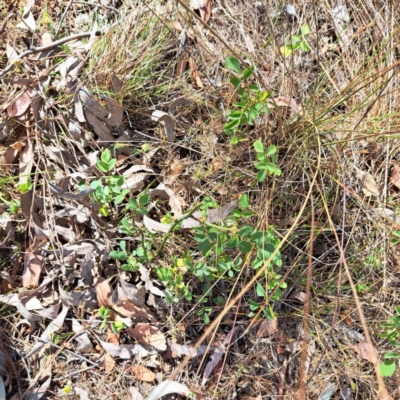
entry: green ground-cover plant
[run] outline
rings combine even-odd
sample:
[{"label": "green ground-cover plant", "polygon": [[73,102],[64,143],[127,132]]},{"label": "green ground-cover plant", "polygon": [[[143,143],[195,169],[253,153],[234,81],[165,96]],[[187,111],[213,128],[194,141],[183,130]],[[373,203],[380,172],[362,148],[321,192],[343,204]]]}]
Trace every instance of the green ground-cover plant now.
[{"label": "green ground-cover plant", "polygon": [[[231,215],[218,225],[205,222],[201,226],[194,229],[194,238],[197,243],[196,249],[190,252],[182,260],[183,265],[187,268],[187,272],[195,276],[202,284],[202,294],[198,297],[200,302],[206,304],[197,312],[204,317],[204,322],[208,323],[211,310],[209,300],[217,305],[221,303],[220,299],[212,293],[212,283],[218,280],[231,280],[238,275],[243,267],[245,258],[249,257],[252,268],[256,271],[260,268],[265,268],[268,284],[262,292],[262,296],[266,298],[271,291],[277,289],[272,301],[280,299],[282,289],[286,287],[286,283],[280,283],[281,275],[274,269],[282,266],[281,256],[279,252],[267,266],[265,262],[274,251],[279,242],[272,229],[266,231],[256,230],[254,226],[245,223],[253,214],[249,209],[249,200],[247,195],[242,195],[239,201],[237,209],[233,211]],[[159,279],[168,283],[172,299],[176,300],[180,293],[172,281],[175,276],[166,268],[158,270]],[[182,274],[178,272],[178,285],[181,285],[185,298],[191,298],[189,288],[184,284]],[[203,206],[205,212],[209,207],[215,206],[210,199],[205,199]],[[261,288],[257,285],[257,293],[261,293]],[[255,306],[260,307],[258,303],[254,302],[253,310]]]},{"label": "green ground-cover plant", "polygon": [[127,329],[126,325],[119,321],[114,322],[110,322],[108,321],[111,315],[111,310],[103,306],[102,305],[98,311],[98,313],[100,317],[103,321],[100,327],[101,330],[104,330],[108,323],[113,333],[117,334],[122,330]]},{"label": "green ground-cover plant", "polygon": [[[248,83],[249,79],[254,75],[255,67],[251,66],[247,67],[242,71],[241,65],[238,59],[234,57],[228,57],[226,60],[226,66],[234,72],[242,75],[239,77],[233,76],[230,81],[237,90],[239,101],[234,104],[234,109],[228,114],[227,118],[228,122],[224,126],[224,132],[232,136],[230,143],[237,144],[243,137],[238,133],[246,125],[252,125],[257,118],[263,113],[269,113],[267,102],[272,93],[262,90],[257,82]],[[277,147],[273,145],[269,146],[265,152],[264,146],[260,140],[256,140],[253,145],[257,154],[258,161],[254,167],[260,171],[257,175],[257,179],[260,183],[265,180],[267,174],[280,176],[281,170],[276,166],[277,160]]]},{"label": "green ground-cover plant", "polygon": [[234,136],[230,139],[232,144],[236,144],[243,138],[237,133],[246,125],[252,125],[256,119],[263,113],[268,113],[269,111],[266,100],[270,97],[271,93],[261,89],[256,80],[249,83],[250,78],[254,75],[255,67],[251,66],[242,69],[240,62],[236,57],[227,57],[226,62],[226,67],[240,76],[234,76],[229,80],[236,89],[239,100],[234,104],[234,108],[230,112],[227,117],[228,122],[224,126],[224,133]]},{"label": "green ground-cover plant", "polygon": [[[380,334],[379,336],[388,340],[390,344],[396,348],[400,348],[400,306],[395,306],[395,315],[391,316],[388,322],[381,325],[382,328],[385,328],[385,332]],[[400,352],[389,352],[384,355],[384,360],[381,364],[380,369],[381,375],[388,377],[393,375],[395,371],[396,367],[396,362],[400,368]]]},{"label": "green ground-cover plant", "polygon": [[[125,177],[121,176],[104,176],[92,181],[90,184],[90,188],[95,189],[91,196],[96,202],[100,204],[99,213],[105,216],[108,216],[111,204],[118,205],[123,201],[129,192],[129,189],[121,189],[121,188],[125,182]],[[97,161],[97,168],[104,173],[109,174],[114,169],[117,160],[111,157],[111,153],[109,149],[106,149],[101,155],[100,160]]]},{"label": "green ground-cover plant", "polygon": [[282,54],[286,57],[288,57],[294,52],[298,50],[309,51],[310,49],[307,42],[304,37],[308,34],[310,33],[310,29],[308,25],[306,24],[305,24],[301,26],[300,30],[300,34],[296,34],[291,37],[290,42],[284,45],[280,50]]}]

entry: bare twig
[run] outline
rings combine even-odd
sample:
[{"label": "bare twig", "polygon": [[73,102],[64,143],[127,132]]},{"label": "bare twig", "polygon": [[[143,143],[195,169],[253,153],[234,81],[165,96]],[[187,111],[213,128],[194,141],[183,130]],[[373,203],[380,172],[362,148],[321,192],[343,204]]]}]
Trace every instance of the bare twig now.
[{"label": "bare twig", "polygon": [[303,334],[301,346],[301,356],[299,372],[298,400],[306,400],[306,373],[307,375],[306,365],[308,354],[307,349],[310,338],[308,331],[310,310],[311,306],[311,286],[312,274],[313,252],[313,248],[315,225],[315,220],[314,203],[311,197],[311,222],[310,243],[308,251],[309,252],[308,263],[307,277],[306,290],[306,298],[304,311]]},{"label": "bare twig", "polygon": [[11,19],[14,15],[14,13],[9,14],[7,17],[6,17],[4,21],[0,27],[0,33],[1,35],[4,31],[6,27],[6,25],[9,19]]},{"label": "bare twig", "polygon": [[43,339],[39,337],[31,335],[35,338],[40,342],[45,343],[57,348],[58,349],[68,352],[79,358],[84,361],[94,366],[99,367],[99,364],[94,362],[83,356],[82,356],[79,354],[64,347],[58,345],[49,341]]},{"label": "bare twig", "polygon": [[73,0],[70,0],[65,9],[65,10],[60,19],[60,21],[57,28],[54,36],[57,37],[60,29],[62,25],[63,21],[65,18],[66,14],[67,14],[69,9],[72,4]]},{"label": "bare twig", "polygon": [[[52,379],[54,381],[62,381],[69,377],[80,373],[85,372],[94,368],[95,368],[95,364],[84,369],[76,371],[73,372],[58,378]],[[97,375],[101,377],[102,376],[95,373],[95,375]]]},{"label": "bare twig", "polygon": [[[360,319],[364,332],[365,337],[369,347],[373,350],[374,346],[372,340],[361,303],[355,284],[345,257],[344,250],[340,245],[341,242],[339,238],[332,219],[324,196],[320,187],[317,182],[316,185],[321,194],[321,198],[325,209],[327,218],[330,225],[333,233],[335,237],[336,242],[339,246],[340,255],[343,263],[344,267],[352,292],[353,296]],[[379,400],[393,400],[393,398],[388,392],[384,381],[380,372],[380,363],[378,359],[371,361],[374,367],[379,389]]]},{"label": "bare twig", "polygon": [[52,43],[48,45],[39,47],[33,47],[20,54],[12,63],[8,64],[4,70],[0,72],[0,78],[10,71],[14,66],[16,61],[20,60],[32,54],[40,53],[40,52],[49,50],[57,47],[70,41],[77,40],[88,37],[93,33],[91,32],[85,32],[83,33],[75,34],[59,40]]}]

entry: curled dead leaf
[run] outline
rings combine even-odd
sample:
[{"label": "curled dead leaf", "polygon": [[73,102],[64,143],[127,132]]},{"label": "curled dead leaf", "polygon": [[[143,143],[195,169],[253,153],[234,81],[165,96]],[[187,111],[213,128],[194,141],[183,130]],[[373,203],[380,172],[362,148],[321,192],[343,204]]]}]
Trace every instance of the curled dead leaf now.
[{"label": "curled dead leaf", "polygon": [[146,324],[139,324],[132,328],[128,328],[126,331],[127,334],[134,337],[135,340],[140,343],[145,343],[152,346],[161,352],[166,351],[167,347],[166,340],[164,335],[157,327]]},{"label": "curled dead leaf", "polygon": [[132,373],[134,374],[136,378],[142,381],[147,382],[152,382],[156,379],[156,375],[150,370],[144,366],[142,365],[132,365],[131,368]]},{"label": "curled dead leaf", "polygon": [[157,110],[152,113],[152,119],[153,121],[157,121],[163,124],[164,126],[165,134],[169,142],[173,142],[175,138],[175,124],[176,126],[174,119],[168,114],[162,111]]},{"label": "curled dead leaf", "polygon": [[151,353],[139,344],[133,345],[117,345],[110,343],[104,342],[100,340],[100,343],[104,350],[108,353],[113,357],[118,357],[122,359],[131,359],[137,355],[141,358],[146,357]]},{"label": "curled dead leaf", "polygon": [[374,364],[378,362],[379,360],[379,355],[375,347],[371,347],[367,342],[362,342],[352,345],[348,346],[356,351],[361,357],[361,358],[370,362]]},{"label": "curled dead leaf", "polygon": [[257,333],[257,337],[268,337],[275,333],[278,329],[278,325],[277,320],[278,319],[274,318],[270,320],[268,320],[264,319],[260,325]]},{"label": "curled dead leaf", "polygon": [[116,363],[112,356],[108,353],[106,353],[104,359],[104,367],[106,372],[109,373],[113,371],[115,367]]},{"label": "curled dead leaf", "polygon": [[393,162],[394,167],[392,173],[390,180],[390,181],[393,185],[399,189],[400,189],[400,166],[395,162]]},{"label": "curled dead leaf", "polygon": [[369,197],[370,196],[374,196],[379,197],[380,193],[378,186],[373,176],[372,175],[357,168],[356,167],[357,176],[360,182],[363,191],[365,196]]}]

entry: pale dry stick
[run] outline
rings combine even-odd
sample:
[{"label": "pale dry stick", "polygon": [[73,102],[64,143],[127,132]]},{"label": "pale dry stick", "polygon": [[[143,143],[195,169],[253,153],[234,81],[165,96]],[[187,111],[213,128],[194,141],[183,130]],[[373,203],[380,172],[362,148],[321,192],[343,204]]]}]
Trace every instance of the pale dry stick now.
[{"label": "pale dry stick", "polygon": [[[20,60],[27,56],[49,50],[57,47],[70,41],[77,40],[84,38],[90,37],[93,32],[85,32],[81,33],[72,35],[51,43],[51,44],[39,47],[33,47],[20,54],[12,63],[8,64],[6,68],[0,72],[0,78],[2,77],[14,67],[16,61]],[[112,24],[108,29],[107,27],[107,32],[117,26],[119,22]],[[99,30],[99,36],[102,34]]]},{"label": "pale dry stick", "polygon": [[[66,348],[67,347],[60,346],[56,344],[36,336],[32,335],[32,337],[37,339],[40,342],[44,343],[61,350],[61,351],[65,351],[73,355],[90,364],[96,367],[98,367],[101,365],[97,363],[96,363],[85,357],[73,351]],[[78,332],[73,336],[75,337],[80,333],[82,332]]]},{"label": "pale dry stick", "polygon": [[305,199],[292,225],[269,258],[264,264],[264,268],[261,268],[247,284],[241,289],[240,293],[233,298],[225,307],[224,309],[210,325],[196,343],[189,353],[172,373],[170,379],[173,380],[177,377],[179,372],[185,367],[193,355],[195,350],[199,347],[219,324],[222,319],[227,313],[236,303],[255,283],[258,279],[265,271],[265,266],[269,264],[283,246],[296,227],[302,216],[306,207],[310,197],[319,172],[321,160],[321,145],[319,137],[317,135],[318,146],[319,150],[316,171]]},{"label": "pale dry stick", "polygon": [[[323,203],[329,223],[333,232],[336,241],[339,246],[339,249],[347,277],[349,281],[352,292],[364,332],[366,340],[370,349],[374,349],[374,348],[365,317],[359,297],[348,265],[344,253],[343,248],[339,245],[340,241],[334,224],[330,215],[328,206],[324,197],[322,191],[320,187],[317,182],[317,187],[321,195],[321,199]],[[378,358],[377,360],[371,361],[374,366],[375,372],[377,378],[379,390],[379,395],[381,400],[393,400],[387,390],[383,379],[380,373],[380,366]]]},{"label": "pale dry stick", "polygon": [[305,367],[307,360],[308,355],[307,350],[309,338],[308,328],[309,324],[309,318],[311,306],[311,285],[312,275],[313,253],[313,246],[315,227],[315,216],[314,203],[311,197],[311,226],[310,239],[308,253],[308,267],[307,271],[306,294],[306,298],[304,306],[304,311],[303,334],[301,346],[301,350],[299,374],[298,399],[301,400],[306,400],[306,372]]},{"label": "pale dry stick", "polygon": [[[85,368],[81,370],[75,371],[73,372],[58,378],[53,379],[51,380],[55,382],[59,381],[62,381],[71,376],[81,373],[85,372],[92,369],[96,367],[97,366],[93,365],[92,366]],[[99,374],[93,373],[96,375],[102,378],[104,378]]]},{"label": "pale dry stick", "polygon": [[73,2],[73,0],[70,0],[65,9],[65,10],[60,19],[60,21],[54,35],[55,38],[57,38],[59,31],[61,28],[63,22],[69,9]]},{"label": "pale dry stick", "polygon": [[199,17],[183,0],[176,0],[180,5],[198,21],[211,32],[214,36],[220,40],[223,45],[237,58],[244,64],[245,64],[244,60],[240,57],[228,43],[212,28]]},{"label": "pale dry stick", "polygon": [[38,53],[55,48],[70,41],[77,40],[88,37],[93,33],[91,32],[85,32],[83,33],[75,34],[59,40],[51,43],[51,44],[39,47],[32,47],[19,55],[12,63],[8,64],[6,68],[0,72],[0,78],[10,71],[14,66],[16,61],[20,60],[32,54]]},{"label": "pale dry stick", "polygon": [[0,27],[0,33],[1,35],[4,31],[6,27],[8,20],[12,18],[14,15],[14,13],[9,14],[7,17],[6,17],[4,21]]}]

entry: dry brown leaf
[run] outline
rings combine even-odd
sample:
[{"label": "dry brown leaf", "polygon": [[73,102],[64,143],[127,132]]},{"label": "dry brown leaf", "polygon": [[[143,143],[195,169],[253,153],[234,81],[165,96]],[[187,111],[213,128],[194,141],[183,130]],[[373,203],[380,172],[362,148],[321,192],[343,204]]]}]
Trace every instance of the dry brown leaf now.
[{"label": "dry brown leaf", "polygon": [[191,358],[199,356],[204,354],[205,352],[215,350],[215,347],[204,345],[199,346],[195,349],[194,350],[193,346],[187,345],[180,345],[173,341],[170,345],[171,356],[174,358],[177,357],[188,356],[190,354]]},{"label": "dry brown leaf", "polygon": [[129,392],[131,396],[131,400],[144,400],[143,396],[140,394],[139,390],[135,387],[131,387],[129,390]]},{"label": "dry brown leaf", "polygon": [[109,373],[113,371],[115,367],[116,363],[112,356],[110,354],[106,353],[104,357],[104,367],[106,372]]},{"label": "dry brown leaf", "polygon": [[24,16],[23,21],[17,24],[16,26],[23,29],[30,30],[33,32],[35,31],[36,27],[36,23],[34,18],[32,12],[31,12],[24,14]]},{"label": "dry brown leaf", "polygon": [[182,76],[185,71],[186,70],[189,59],[189,56],[187,52],[185,50],[180,56],[177,63],[175,71],[175,76],[178,77]]},{"label": "dry brown leaf", "polygon": [[6,48],[6,53],[10,63],[14,63],[18,58],[19,56],[17,52],[12,46],[7,43]]},{"label": "dry brown leaf", "polygon": [[128,318],[136,318],[154,321],[156,320],[150,311],[144,306],[140,307],[136,306],[128,301],[115,304],[112,299],[113,290],[107,280],[100,278],[95,288],[99,306],[104,306],[112,309],[121,315]]},{"label": "dry brown leaf", "polygon": [[122,82],[118,77],[118,76],[113,73],[112,76],[112,83],[114,92],[118,94],[121,91],[122,87]]},{"label": "dry brown leaf", "polygon": [[53,41],[51,33],[47,32],[44,32],[42,36],[42,46],[45,46],[51,44]]},{"label": "dry brown leaf", "polygon": [[30,181],[30,174],[33,166],[34,158],[34,153],[33,144],[32,140],[27,140],[26,145],[22,151],[20,156],[19,169],[19,185],[27,185]]},{"label": "dry brown leaf", "polygon": [[88,353],[92,351],[93,351],[93,346],[90,340],[88,335],[85,331],[83,327],[79,322],[77,319],[73,318],[72,321],[72,329],[76,334],[74,338],[74,340],[76,343],[76,350],[80,353]]},{"label": "dry brown leaf", "polygon": [[20,117],[26,112],[30,105],[32,101],[32,97],[34,96],[35,92],[32,88],[29,88],[23,92],[15,101],[15,102],[8,107],[7,110],[10,117]]},{"label": "dry brown leaf", "polygon": [[244,32],[243,31],[243,36],[245,40],[246,45],[249,52],[250,53],[254,53],[255,51],[255,46],[253,41],[251,37],[248,33]]},{"label": "dry brown leaf", "polygon": [[212,168],[213,172],[217,172],[219,170],[224,166],[224,162],[219,158],[215,158],[212,162]]},{"label": "dry brown leaf", "polygon": [[299,112],[299,108],[295,99],[290,97],[283,96],[279,96],[274,98],[273,97],[273,102],[272,100],[268,101],[268,105],[273,106],[275,105],[280,106],[290,107],[292,111],[291,112],[291,116],[295,115]]},{"label": "dry brown leaf", "polygon": [[375,213],[377,215],[384,218],[388,218],[398,223],[400,222],[399,219],[400,219],[398,215],[392,210],[387,208],[374,208],[373,210]]},{"label": "dry brown leaf", "polygon": [[165,293],[155,286],[154,285],[150,277],[150,274],[148,270],[141,264],[139,264],[140,277],[143,282],[144,282],[146,290],[150,291],[153,294],[160,297],[165,297]]},{"label": "dry brown leaf", "polygon": [[6,172],[8,172],[11,167],[11,166],[18,154],[25,146],[26,142],[24,141],[18,141],[11,145],[7,150],[4,156],[4,167]]},{"label": "dry brown leaf", "polygon": [[184,97],[179,97],[171,102],[168,109],[169,114],[175,116],[177,113],[178,108],[183,105],[186,106],[191,106],[194,104],[191,100],[187,99]]},{"label": "dry brown leaf", "polygon": [[193,57],[189,57],[189,65],[191,70],[192,80],[196,83],[198,87],[203,88],[204,86],[203,82],[201,80],[199,72],[193,59],[191,58]]},{"label": "dry brown leaf", "polygon": [[350,42],[350,38],[353,33],[353,29],[350,20],[350,16],[348,10],[344,1],[342,0],[337,0],[335,6],[332,11],[333,23],[334,29],[337,37],[340,38],[340,44],[344,50],[349,46]]},{"label": "dry brown leaf", "polygon": [[205,0],[205,2],[204,6],[199,9],[201,19],[206,23],[208,22],[211,16],[211,0]]},{"label": "dry brown leaf", "polygon": [[147,382],[152,382],[156,379],[156,375],[150,370],[144,366],[142,365],[132,365],[131,368],[132,373],[134,374],[136,378],[142,381]]},{"label": "dry brown leaf", "polygon": [[260,395],[256,396],[258,397],[246,396],[242,397],[238,400],[262,400],[262,396]]},{"label": "dry brown leaf", "polygon": [[175,20],[172,25],[172,27],[176,30],[180,32],[183,30],[183,27],[180,21]]},{"label": "dry brown leaf", "polygon": [[352,345],[348,346],[356,351],[361,357],[361,358],[370,362],[374,364],[378,362],[379,362],[379,355],[375,347],[370,348],[372,347],[366,342],[362,342]]},{"label": "dry brown leaf", "polygon": [[257,333],[257,337],[268,337],[278,331],[278,325],[276,317],[273,319],[269,320],[264,319],[260,325]]},{"label": "dry brown leaf", "polygon": [[121,301],[129,301],[137,306],[145,306],[145,299],[146,291],[143,286],[138,289],[133,285],[127,282],[121,277],[120,282],[121,291],[122,292],[118,291],[118,296]]},{"label": "dry brown leaf", "polygon": [[[110,330],[107,331],[106,341],[109,343],[115,344],[116,345],[120,345],[119,336]],[[115,320],[115,312],[114,314],[114,318],[110,318],[109,321]]]},{"label": "dry brown leaf", "polygon": [[64,306],[61,312],[53,322],[52,320],[40,337],[43,341],[39,340],[38,340],[34,346],[27,355],[26,357],[31,357],[41,350],[46,344],[44,341],[47,341],[53,333],[57,332],[63,326],[64,322],[65,319],[68,312],[68,307]]},{"label": "dry brown leaf", "polygon": [[146,357],[151,353],[139,344],[133,345],[117,345],[105,342],[99,340],[100,343],[104,350],[112,356],[117,357],[124,359],[131,359],[137,355],[141,358]]},{"label": "dry brown leaf", "polygon": [[152,113],[152,120],[157,121],[163,124],[166,137],[169,142],[173,142],[175,138],[175,124],[176,126],[174,119],[168,114],[162,111],[157,110]]},{"label": "dry brown leaf", "polygon": [[365,196],[375,196],[379,197],[380,193],[378,186],[374,178],[371,174],[364,172],[360,169],[356,168],[357,175],[363,190]]},{"label": "dry brown leaf", "polygon": [[162,183],[161,183],[154,189],[149,190],[149,193],[152,197],[156,196],[160,197],[164,199],[169,199],[169,205],[171,209],[171,211],[175,218],[178,218],[182,216],[182,206],[181,199],[177,196],[176,195],[172,189],[168,188]]},{"label": "dry brown leaf", "polygon": [[182,396],[186,396],[193,399],[193,393],[184,385],[175,381],[165,380],[156,387],[152,391],[147,399],[148,400],[157,400],[168,394],[174,393],[178,393]]},{"label": "dry brown leaf", "polygon": [[150,233],[154,233],[161,232],[166,233],[170,230],[171,226],[170,224],[163,224],[152,219],[144,215],[143,219],[143,223]]},{"label": "dry brown leaf", "polygon": [[156,327],[152,326],[149,324],[137,324],[134,328],[130,328],[126,329],[126,333],[133,337],[139,343],[143,342],[154,347],[155,348],[160,351],[166,351],[167,347],[166,340],[164,334]]},{"label": "dry brown leaf", "polygon": [[[202,382],[200,386],[204,386],[213,370],[219,365],[220,361],[222,361],[222,357],[225,353],[225,347],[229,346],[232,340],[232,338],[238,328],[239,327],[235,327],[227,334],[225,338],[221,344],[214,352],[210,360],[207,364],[205,368]],[[219,377],[222,373],[222,368],[220,368],[218,372]]]},{"label": "dry brown leaf", "polygon": [[24,255],[24,269],[22,277],[22,283],[24,287],[35,287],[38,285],[43,266],[43,256],[41,250],[42,245],[46,242],[46,240],[40,239],[35,239],[33,243],[29,246]]},{"label": "dry brown leaf", "polygon": [[390,180],[391,183],[399,189],[400,189],[400,167],[397,163],[393,161],[393,164],[394,166]]}]

